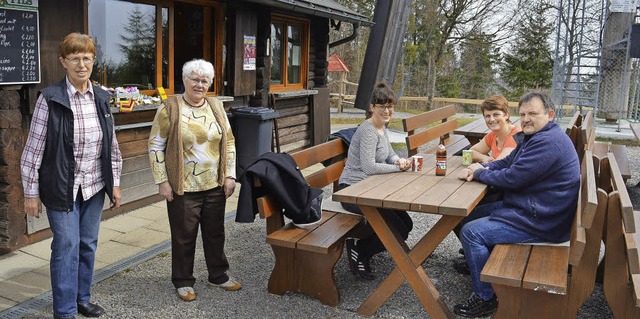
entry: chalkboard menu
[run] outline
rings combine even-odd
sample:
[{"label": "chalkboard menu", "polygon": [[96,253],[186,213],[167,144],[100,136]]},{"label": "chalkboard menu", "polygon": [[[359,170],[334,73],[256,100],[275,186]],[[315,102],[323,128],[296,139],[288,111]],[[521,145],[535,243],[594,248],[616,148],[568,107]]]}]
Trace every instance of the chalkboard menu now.
[{"label": "chalkboard menu", "polygon": [[39,38],[37,0],[0,0],[0,85],[15,84],[40,83],[40,69]]}]

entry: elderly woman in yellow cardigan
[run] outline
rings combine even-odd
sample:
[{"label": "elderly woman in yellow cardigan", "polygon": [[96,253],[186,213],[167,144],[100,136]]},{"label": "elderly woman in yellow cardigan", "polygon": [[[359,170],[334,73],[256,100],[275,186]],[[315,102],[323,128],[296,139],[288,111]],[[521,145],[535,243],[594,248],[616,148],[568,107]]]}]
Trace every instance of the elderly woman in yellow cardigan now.
[{"label": "elderly woman in yellow cardigan", "polygon": [[194,258],[198,229],[200,225],[209,283],[228,291],[234,291],[241,288],[241,284],[226,273],[229,266],[224,250],[225,235],[224,218],[226,199],[233,194],[235,187],[235,141],[222,102],[206,95],[214,76],[213,65],[205,60],[197,59],[185,63],[182,70],[182,77],[186,92],[166,100],[156,113],[149,139],[149,155],[155,183],[159,185],[159,194],[166,199],[171,232],[172,250],[172,282],[180,298],[185,301],[195,300],[197,296],[193,288],[195,281],[193,274]]}]

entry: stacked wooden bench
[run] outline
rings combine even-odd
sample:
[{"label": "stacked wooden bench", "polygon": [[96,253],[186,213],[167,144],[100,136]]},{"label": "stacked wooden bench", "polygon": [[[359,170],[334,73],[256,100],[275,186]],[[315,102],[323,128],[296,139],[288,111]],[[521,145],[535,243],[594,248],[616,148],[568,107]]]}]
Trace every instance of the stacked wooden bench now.
[{"label": "stacked wooden bench", "polygon": [[451,118],[457,113],[454,104],[433,110],[408,118],[403,119],[403,127],[405,132],[407,132],[406,143],[409,157],[419,153],[429,155],[435,155],[437,149],[437,145],[431,147],[424,152],[419,152],[418,148],[427,143],[434,140],[439,141],[440,137],[444,137],[448,156],[452,156],[471,146],[469,140],[465,137],[461,135],[453,134],[453,132],[458,126],[457,122]]},{"label": "stacked wooden bench", "polygon": [[605,268],[603,283],[606,300],[615,318],[640,318],[640,258],[638,248],[640,244],[640,212],[634,211],[622,175],[612,154],[609,154],[607,158],[603,159],[601,166],[600,180],[602,185],[610,191],[607,210]]},{"label": "stacked wooden bench", "polygon": [[492,284],[499,301],[499,306],[494,318],[576,318],[577,311],[590,295],[594,287],[607,200],[607,193],[596,188],[596,178],[592,154],[587,150],[584,155],[581,167],[581,183],[577,209],[571,232],[570,246],[556,245],[536,245],[514,244],[495,246],[481,274],[481,280]]},{"label": "stacked wooden bench", "polygon": [[[336,285],[333,269],[342,254],[345,238],[356,232],[363,216],[332,212],[323,210],[321,222],[312,226],[301,228],[290,223],[285,223],[280,206],[275,198],[265,196],[257,199],[259,215],[266,219],[267,237],[266,241],[271,245],[275,258],[275,264],[268,282],[268,292],[281,295],[287,291],[300,292],[318,299],[326,305],[337,306],[339,301],[339,292]],[[331,164],[305,177],[311,187],[322,188],[333,183],[335,189],[346,161],[347,149],[341,139],[337,139],[290,154],[301,170],[322,162]],[[260,181],[256,178],[253,183],[260,186]]]},{"label": "stacked wooden bench", "polygon": [[591,149],[594,155],[600,159],[606,158],[608,153],[612,153],[614,154],[624,180],[628,180],[631,176],[630,168],[626,146],[626,145],[595,142],[595,119],[592,111],[588,111],[583,117],[580,112],[576,112],[570,121],[566,131],[574,143],[580,159],[582,158],[583,150],[582,145],[591,145],[593,146],[588,148]]}]

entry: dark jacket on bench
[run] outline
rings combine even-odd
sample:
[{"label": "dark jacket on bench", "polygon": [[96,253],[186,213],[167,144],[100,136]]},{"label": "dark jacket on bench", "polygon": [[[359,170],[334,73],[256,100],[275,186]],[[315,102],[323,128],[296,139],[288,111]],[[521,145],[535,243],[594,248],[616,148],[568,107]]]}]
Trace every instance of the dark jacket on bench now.
[{"label": "dark jacket on bench", "polygon": [[520,132],[513,137],[522,140],[514,151],[504,159],[486,164],[489,169],[475,171],[474,179],[504,191],[503,203],[509,209],[493,211],[490,218],[501,221],[540,237],[551,242],[561,242],[569,239],[571,224],[575,214],[580,184],[580,163],[571,141],[562,129],[554,122],[550,122],[535,134],[528,135]]},{"label": "dark jacket on bench", "polygon": [[[242,175],[239,182],[242,186],[240,190],[236,215],[236,222],[253,222],[258,211],[254,199],[268,194],[273,196],[284,210],[283,214],[297,225],[311,224],[322,219],[321,204],[323,190],[310,187],[293,159],[289,154],[268,152],[260,156]],[[260,177],[261,187],[254,187],[253,176]]]}]

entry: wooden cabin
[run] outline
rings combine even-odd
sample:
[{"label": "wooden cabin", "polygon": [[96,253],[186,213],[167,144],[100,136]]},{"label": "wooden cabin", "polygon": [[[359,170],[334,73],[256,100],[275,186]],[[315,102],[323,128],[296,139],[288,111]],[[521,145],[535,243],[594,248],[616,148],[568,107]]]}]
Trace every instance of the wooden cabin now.
[{"label": "wooden cabin", "polygon": [[[371,25],[370,19],[331,0],[97,0],[5,0],[0,2],[0,47],[13,49],[8,57],[0,55],[0,255],[50,236],[46,218],[25,217],[19,164],[38,90],[61,80],[65,73],[58,60],[58,45],[64,36],[72,32],[90,33],[98,45],[98,52],[91,79],[107,87],[137,87],[140,93],[154,95],[161,88],[169,95],[183,93],[181,66],[193,58],[203,58],[213,63],[216,73],[210,94],[221,99],[227,110],[233,107],[268,107],[278,110],[279,116],[275,122],[277,149],[286,153],[324,142],[329,132],[329,91],[327,87],[328,65],[328,48],[346,41],[329,42],[329,27],[349,23],[356,28]],[[114,107],[117,134],[124,160],[122,180],[123,207],[116,211],[104,210],[103,219],[160,200],[149,169],[147,142],[150,128],[158,103],[135,106],[132,112],[125,113]]]}]

